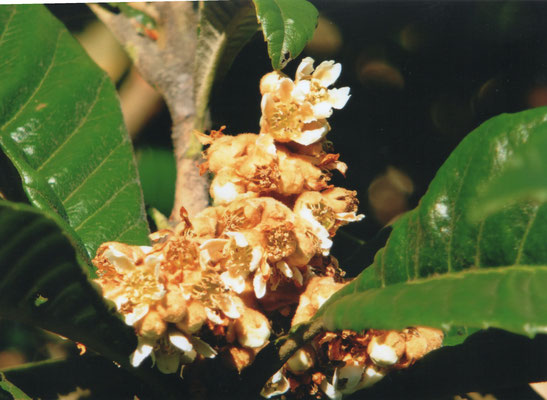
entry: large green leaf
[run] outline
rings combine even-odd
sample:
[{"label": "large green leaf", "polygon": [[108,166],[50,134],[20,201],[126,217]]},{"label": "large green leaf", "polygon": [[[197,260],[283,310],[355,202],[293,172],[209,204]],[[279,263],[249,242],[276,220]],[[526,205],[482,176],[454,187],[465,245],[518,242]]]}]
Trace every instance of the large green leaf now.
[{"label": "large green leaf", "polygon": [[127,363],[128,356],[136,346],[136,338],[131,328],[126,325],[109,309],[96,289],[87,279],[80,259],[73,246],[73,239],[61,226],[60,217],[50,212],[44,212],[28,205],[0,200],[0,294],[0,317],[23,322],[43,328],[84,344],[90,348],[120,363]]},{"label": "large green leaf", "polygon": [[22,178],[24,188],[32,204],[42,209],[54,210],[67,222],[82,240],[88,255],[92,257],[100,243],[111,240],[145,244],[148,232],[132,149],[124,124],[115,90],[107,75],[95,65],[65,28],[42,5],[0,6],[0,147],[14,164]]},{"label": "large green leaf", "polygon": [[255,6],[258,19],[268,45],[268,52],[274,69],[278,70],[283,69],[290,60],[296,58],[304,48],[307,43],[313,36],[317,23],[318,11],[312,4],[305,0],[253,0]]},{"label": "large green leaf", "polygon": [[195,63],[194,80],[194,92],[196,107],[196,129],[202,130],[211,90],[214,81],[220,79],[227,71],[238,53],[257,31],[259,27],[257,21],[254,8],[250,0],[239,0],[228,2],[201,2],[199,13],[198,40]]},{"label": "large green leaf", "polygon": [[318,313],[328,329],[400,328],[409,325],[427,325],[448,329],[452,326],[475,328],[496,327],[527,335],[547,331],[547,299],[544,289],[547,285],[547,248],[544,241],[547,236],[547,204],[537,201],[520,201],[475,223],[469,221],[466,213],[476,205],[478,195],[491,179],[499,174],[523,144],[535,137],[547,135],[547,108],[540,108],[515,114],[505,114],[489,120],[467,136],[440,169],[418,207],[396,222],[385,247],[378,252],[373,264],[327,302]]},{"label": "large green leaf", "polygon": [[527,200],[536,200],[542,202],[547,201],[547,123],[537,127],[537,129],[542,129],[542,133],[533,136],[511,156],[511,160],[501,174],[488,184],[484,191],[479,197],[477,207],[469,211],[471,216],[478,221],[486,214],[490,214],[518,201]]}]

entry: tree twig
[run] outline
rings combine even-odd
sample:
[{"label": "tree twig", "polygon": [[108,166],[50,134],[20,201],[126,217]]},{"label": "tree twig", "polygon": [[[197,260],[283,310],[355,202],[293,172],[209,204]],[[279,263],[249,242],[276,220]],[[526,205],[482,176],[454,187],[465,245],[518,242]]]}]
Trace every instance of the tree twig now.
[{"label": "tree twig", "polygon": [[177,164],[177,176],[174,206],[171,219],[178,220],[180,207],[184,206],[190,215],[194,215],[208,205],[208,183],[205,176],[200,176],[197,166],[201,156],[201,147],[192,134],[195,122],[194,87],[193,75],[197,36],[197,16],[191,2],[168,2],[151,4],[158,16],[158,40],[139,33],[131,19],[123,14],[114,14],[96,5],[89,5],[92,10],[109,28],[126,49],[145,80],[154,86],[164,98],[170,111],[173,122],[172,137]]}]

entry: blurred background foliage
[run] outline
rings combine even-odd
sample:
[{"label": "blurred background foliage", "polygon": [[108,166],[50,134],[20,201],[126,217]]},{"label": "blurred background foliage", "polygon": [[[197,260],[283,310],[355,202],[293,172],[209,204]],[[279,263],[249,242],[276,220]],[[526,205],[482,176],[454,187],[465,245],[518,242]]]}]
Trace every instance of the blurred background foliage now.
[{"label": "blurred background foliage", "polygon": [[[354,253],[353,247],[363,242],[373,242],[382,228],[403,212],[416,206],[439,167],[465,135],[487,119],[504,112],[514,112],[547,104],[547,2],[500,1],[495,2],[375,2],[352,0],[312,0],[320,12],[319,26],[302,56],[313,56],[317,62],[330,58],[343,64],[342,74],[336,86],[350,86],[352,96],[347,106],[333,115],[329,139],[349,167],[346,178],[334,175],[334,184],[357,190],[365,220],[346,226],[343,236],[359,240],[338,240],[333,250],[344,268],[344,260]],[[83,4],[47,6],[74,34],[97,63],[106,70],[118,88],[126,123],[135,146],[146,205],[169,215],[173,202],[175,168],[170,136],[171,122],[169,114],[159,95],[140,76],[122,49],[108,31]],[[260,113],[259,79],[272,68],[262,34],[258,33],[236,58],[225,79],[214,86],[210,110],[211,128],[216,129],[225,124],[227,133],[258,132]],[[0,368],[26,361],[36,361],[65,353],[67,345],[31,328],[0,321]],[[298,61],[289,64],[284,72],[293,77]],[[367,259],[360,259],[361,268],[367,265]]]}]

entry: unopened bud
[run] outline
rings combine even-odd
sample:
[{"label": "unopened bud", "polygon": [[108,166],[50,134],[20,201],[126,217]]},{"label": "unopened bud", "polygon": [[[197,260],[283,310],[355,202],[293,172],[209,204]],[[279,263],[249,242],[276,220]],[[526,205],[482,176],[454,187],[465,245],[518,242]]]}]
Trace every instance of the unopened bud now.
[{"label": "unopened bud", "polygon": [[151,310],[140,320],[137,323],[135,328],[138,335],[147,338],[154,339],[159,337],[165,332],[167,328],[167,324],[163,320],[158,312]]},{"label": "unopened bud", "polygon": [[201,328],[207,319],[206,311],[203,305],[197,301],[190,301],[187,305],[187,313],[185,317],[181,322],[177,323],[177,327],[184,332],[191,334],[198,332]]},{"label": "unopened bud", "polygon": [[241,317],[235,322],[234,326],[237,338],[240,344],[246,347],[253,348],[259,348],[266,344],[270,335],[270,326],[266,317],[258,311],[248,308],[246,308]]},{"label": "unopened bud", "polygon": [[289,359],[286,364],[288,369],[295,374],[300,374],[304,373],[310,369],[314,364],[315,355],[313,351],[310,347],[305,347],[296,351]]}]

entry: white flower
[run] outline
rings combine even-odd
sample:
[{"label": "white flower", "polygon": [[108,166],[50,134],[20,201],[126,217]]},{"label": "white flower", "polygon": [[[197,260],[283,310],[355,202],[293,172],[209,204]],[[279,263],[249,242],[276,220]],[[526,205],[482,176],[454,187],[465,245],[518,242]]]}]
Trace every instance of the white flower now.
[{"label": "white flower", "polygon": [[165,296],[166,292],[164,285],[159,282],[160,267],[164,257],[162,253],[153,252],[150,246],[130,246],[120,243],[111,242],[103,244],[99,250],[97,259],[99,274],[97,281],[102,288],[104,297],[115,302],[118,311],[123,315],[126,324],[132,326],[147,314],[151,305],[159,301]]},{"label": "white flower", "polygon": [[163,373],[168,374],[177,372],[181,364],[188,364],[194,361],[198,354],[208,358],[214,358],[217,353],[212,347],[200,339],[194,336],[185,334],[176,329],[171,329],[165,335],[158,339],[148,339],[138,336],[138,346],[130,358],[131,365],[135,367],[139,366],[146,357],[151,356],[158,368]]},{"label": "white flower", "polygon": [[315,217],[311,209],[303,205],[298,212],[298,216],[299,215],[309,223],[315,236],[319,239],[321,251],[324,256],[327,256],[329,253],[333,243],[331,239],[328,231]]},{"label": "white flower", "polygon": [[277,141],[286,142],[293,141],[306,146],[316,142],[323,138],[330,129],[326,119],[331,116],[333,108],[340,109],[344,107],[350,96],[348,87],[337,89],[328,89],[340,75],[342,65],[329,61],[323,61],[314,72],[312,57],[303,59],[297,70],[294,82],[289,78],[279,72],[275,71],[264,76],[260,84],[260,90],[263,96],[261,104],[262,116],[260,123],[262,133],[270,133]]}]

